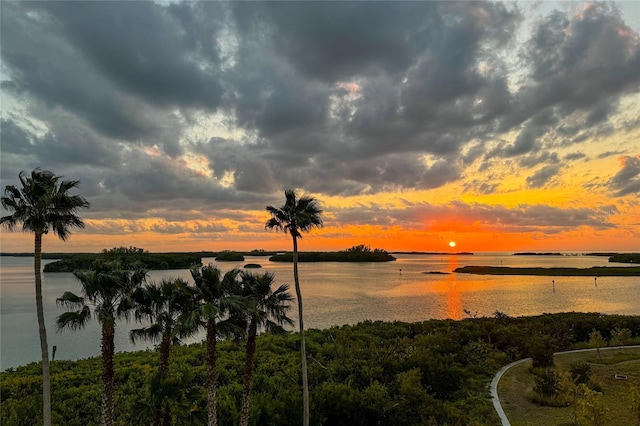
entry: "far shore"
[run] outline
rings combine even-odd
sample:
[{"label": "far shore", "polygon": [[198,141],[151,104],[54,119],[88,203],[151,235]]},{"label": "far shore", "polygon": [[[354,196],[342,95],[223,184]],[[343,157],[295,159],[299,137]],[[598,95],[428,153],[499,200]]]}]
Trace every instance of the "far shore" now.
[{"label": "far shore", "polygon": [[479,266],[466,266],[457,268],[453,272],[462,273],[484,275],[518,275],[541,276],[590,276],[594,277],[609,276],[640,276],[640,266],[626,267],[602,267],[580,268],[572,268],[554,267],[550,268],[534,267],[525,268],[511,267]]}]

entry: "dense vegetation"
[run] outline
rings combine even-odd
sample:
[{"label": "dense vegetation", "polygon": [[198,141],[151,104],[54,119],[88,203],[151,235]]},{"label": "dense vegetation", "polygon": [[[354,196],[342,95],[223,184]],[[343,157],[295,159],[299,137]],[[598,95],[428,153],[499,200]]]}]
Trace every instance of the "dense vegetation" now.
[{"label": "dense vegetation", "polygon": [[[298,252],[298,262],[382,262],[395,261],[396,258],[384,250],[378,248],[371,250],[368,246],[362,245],[358,245],[342,251],[332,252]],[[293,253],[282,253],[271,256],[269,261],[288,262],[293,262]]]},{"label": "dense vegetation", "polygon": [[464,273],[484,275],[523,275],[546,276],[619,276],[640,276],[640,267],[602,267],[580,268],[570,268],[554,267],[550,268],[532,267],[505,267],[483,266],[465,266],[453,270],[457,273]]},{"label": "dense vegetation", "polygon": [[640,265],[640,253],[628,253],[626,254],[616,254],[612,255],[609,259],[609,262],[628,263],[639,263]]},{"label": "dense vegetation", "polygon": [[556,252],[518,252],[513,254],[515,256],[563,256],[564,254]]},{"label": "dense vegetation", "polygon": [[640,253],[624,253],[602,252],[597,252],[593,253],[588,253],[585,255],[592,256],[596,256],[609,257],[609,262],[622,263],[640,263]]},{"label": "dense vegetation", "polygon": [[394,254],[399,254],[420,255],[439,255],[437,256],[446,255],[474,255],[474,253],[470,252],[434,252],[412,251],[395,251],[391,253]]},{"label": "dense vegetation", "polygon": [[[515,318],[497,312],[492,318],[469,318],[461,321],[433,320],[419,323],[371,322],[306,332],[311,402],[311,425],[413,425],[417,424],[494,425],[499,423],[490,400],[487,384],[503,364],[528,356],[543,360],[551,352],[587,346],[593,331],[598,330],[606,341],[611,339],[613,330],[629,329],[636,343],[640,334],[640,317],[571,313]],[[261,335],[257,340],[253,398],[251,404],[251,424],[270,425],[299,425],[302,419],[299,366],[299,338],[297,334]],[[56,361],[52,363],[52,378],[54,423],[73,425],[99,424],[100,418],[100,358],[76,361]],[[0,422],[4,425],[27,425],[40,423],[40,369],[36,362],[1,374]],[[116,425],[135,424],[131,413],[137,402],[148,398],[150,382],[156,371],[158,355],[153,351],[116,354]],[[198,415],[204,409],[205,345],[172,346],[170,371],[172,376],[196,398],[187,405],[178,401],[171,401],[173,424],[199,424]],[[244,345],[225,340],[219,344],[219,425],[238,424],[244,364]]]},{"label": "dense vegetation", "polygon": [[193,266],[201,264],[201,259],[210,253],[203,252],[189,253],[150,253],[140,248],[134,247],[118,247],[107,250],[107,248],[98,254],[85,253],[69,254],[65,255],[61,260],[49,263],[44,267],[44,272],[71,272],[78,270],[89,269],[96,260],[117,261],[127,264],[140,264],[151,270],[184,269],[188,269]]},{"label": "dense vegetation", "polygon": [[225,250],[225,251],[220,252],[216,255],[215,260],[218,261],[244,261],[244,256],[242,253],[234,251]]}]

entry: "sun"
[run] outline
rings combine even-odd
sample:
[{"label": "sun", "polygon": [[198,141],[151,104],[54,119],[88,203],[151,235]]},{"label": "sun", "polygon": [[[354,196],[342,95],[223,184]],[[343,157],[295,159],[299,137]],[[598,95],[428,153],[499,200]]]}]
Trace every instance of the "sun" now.
[{"label": "sun", "polygon": [[450,247],[452,248],[456,246],[456,242],[454,241],[450,241],[449,244]]}]

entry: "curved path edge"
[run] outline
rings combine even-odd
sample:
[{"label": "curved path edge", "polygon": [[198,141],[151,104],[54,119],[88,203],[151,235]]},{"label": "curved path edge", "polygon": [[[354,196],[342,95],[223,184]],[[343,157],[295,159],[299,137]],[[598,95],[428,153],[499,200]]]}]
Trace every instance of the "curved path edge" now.
[{"label": "curved path edge", "polygon": [[[493,405],[501,421],[502,426],[511,426],[511,425],[500,403],[498,392],[498,384],[503,374],[511,368],[522,363],[529,361],[532,358],[526,358],[511,363],[502,367],[494,377],[490,385],[490,391]],[[583,349],[557,352],[553,356],[562,354],[594,351],[598,348],[589,348],[587,349]],[[609,350],[627,348],[640,348],[640,345],[634,345],[632,346],[625,346],[607,347],[599,348],[602,350]]]}]

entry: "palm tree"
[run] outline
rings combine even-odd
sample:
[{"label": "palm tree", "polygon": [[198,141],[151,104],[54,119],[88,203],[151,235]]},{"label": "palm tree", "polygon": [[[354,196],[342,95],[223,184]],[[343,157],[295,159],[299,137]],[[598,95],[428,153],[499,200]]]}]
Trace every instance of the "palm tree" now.
[{"label": "palm tree", "polygon": [[187,282],[180,278],[170,280],[162,280],[160,284],[153,283],[137,288],[133,295],[136,305],[134,312],[136,320],[151,322],[148,326],[130,331],[130,341],[135,344],[138,339],[149,340],[155,342],[160,341],[159,360],[158,372],[161,378],[167,377],[168,373],[170,350],[170,344],[179,344],[181,338],[193,334],[194,330],[189,330],[184,327],[180,320],[190,299],[191,294]]},{"label": "palm tree", "polygon": [[221,279],[221,271],[214,265],[203,266],[191,268],[191,274],[195,282],[193,305],[188,313],[181,317],[181,321],[187,329],[202,327],[206,330],[206,353],[207,375],[206,383],[207,399],[207,425],[212,426],[217,426],[217,338],[220,327],[224,328],[230,324],[226,321],[228,311],[232,308],[237,309],[239,304],[237,296],[232,295],[231,289],[237,285],[238,270],[229,271]]},{"label": "palm tree", "polygon": [[115,347],[114,340],[116,318],[123,318],[128,319],[128,313],[134,306],[133,293],[146,279],[147,273],[146,269],[128,270],[120,269],[120,265],[109,262],[96,261],[92,270],[83,270],[75,271],[74,276],[80,281],[82,297],[70,292],[65,292],[62,297],[57,299],[58,304],[68,310],[57,318],[58,330],[67,329],[76,330],[84,328],[91,319],[91,309],[89,305],[93,306],[93,313],[101,326],[101,346],[103,393],[102,426],[112,426],[114,418],[114,405],[115,383],[114,360]]},{"label": "palm tree", "polygon": [[42,250],[42,237],[51,231],[64,241],[68,238],[72,227],[84,228],[84,223],[77,214],[80,209],[87,208],[91,205],[83,197],[76,195],[70,195],[69,191],[79,185],[79,180],[65,181],[61,180],[62,176],[57,176],[49,170],[34,169],[29,177],[25,171],[19,172],[20,188],[12,185],[6,186],[1,201],[2,207],[13,214],[0,218],[0,224],[12,232],[21,222],[23,231],[35,234],[34,255],[34,266],[36,301],[36,307],[40,341],[42,365],[43,387],[43,421],[45,426],[51,426],[51,397],[48,346],[43,307],[42,292],[41,260]]},{"label": "palm tree", "polygon": [[150,385],[150,394],[148,400],[137,402],[132,409],[132,416],[138,424],[151,425],[155,426],[162,425],[170,425],[172,420],[171,415],[172,412],[183,419],[187,418],[190,424],[199,424],[204,423],[203,413],[193,401],[198,399],[200,395],[198,387],[193,385],[193,378],[188,372],[178,377],[163,377],[157,373],[152,379]]},{"label": "palm tree", "polygon": [[243,297],[243,309],[238,312],[239,320],[247,334],[246,349],[246,358],[240,420],[240,426],[249,426],[249,409],[253,378],[257,331],[263,329],[269,332],[284,332],[283,325],[293,325],[292,320],[286,316],[287,312],[290,308],[289,303],[294,299],[289,292],[289,285],[281,285],[274,292],[272,286],[275,280],[274,274],[268,273],[255,275],[246,272],[241,274],[241,283],[238,294]]},{"label": "palm tree", "polygon": [[266,209],[272,216],[265,224],[265,229],[278,229],[291,235],[293,243],[293,257],[294,279],[298,308],[299,328],[301,343],[301,364],[303,388],[304,422],[304,426],[309,426],[309,395],[307,373],[306,349],[305,345],[303,315],[303,307],[298,274],[298,253],[297,240],[302,237],[301,232],[307,232],[316,227],[321,227],[323,223],[320,217],[322,210],[318,207],[317,200],[312,197],[302,197],[298,199],[295,190],[285,190],[285,204],[279,208],[267,205]]}]

